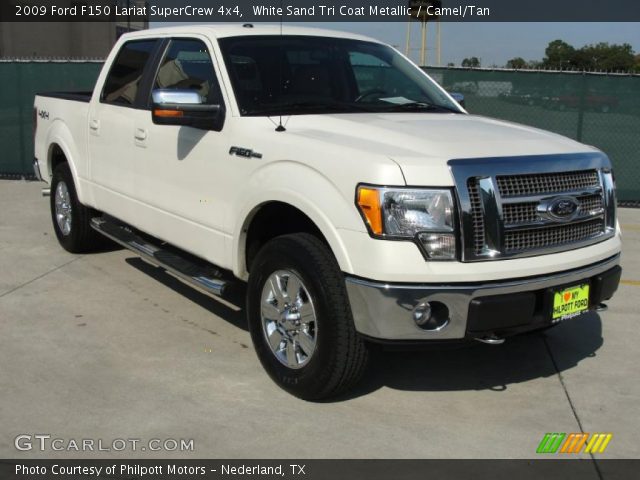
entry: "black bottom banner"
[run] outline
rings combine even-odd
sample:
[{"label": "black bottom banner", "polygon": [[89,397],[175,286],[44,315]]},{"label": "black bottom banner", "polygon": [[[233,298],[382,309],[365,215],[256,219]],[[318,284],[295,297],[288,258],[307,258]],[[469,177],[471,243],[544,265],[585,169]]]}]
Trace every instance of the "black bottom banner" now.
[{"label": "black bottom banner", "polygon": [[372,480],[444,479],[455,478],[510,480],[544,479],[617,480],[637,478],[640,467],[640,460],[594,460],[586,458],[571,460],[540,459],[532,460],[66,460],[0,460],[0,478],[4,480],[21,480],[44,479],[73,480],[97,478],[104,479],[149,480],[156,479],[256,479],[315,480],[319,479]]}]

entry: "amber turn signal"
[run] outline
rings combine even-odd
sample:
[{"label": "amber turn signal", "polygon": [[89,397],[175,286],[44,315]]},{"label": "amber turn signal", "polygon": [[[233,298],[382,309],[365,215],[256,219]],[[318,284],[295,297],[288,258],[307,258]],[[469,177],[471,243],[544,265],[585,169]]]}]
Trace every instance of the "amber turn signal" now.
[{"label": "amber turn signal", "polygon": [[380,191],[374,188],[364,187],[359,187],[357,194],[357,203],[361,212],[366,219],[373,233],[377,235],[382,235],[383,231],[382,220],[382,213],[380,205]]},{"label": "amber turn signal", "polygon": [[153,114],[157,117],[172,118],[183,117],[184,113],[183,112],[178,110],[174,110],[156,109]]}]

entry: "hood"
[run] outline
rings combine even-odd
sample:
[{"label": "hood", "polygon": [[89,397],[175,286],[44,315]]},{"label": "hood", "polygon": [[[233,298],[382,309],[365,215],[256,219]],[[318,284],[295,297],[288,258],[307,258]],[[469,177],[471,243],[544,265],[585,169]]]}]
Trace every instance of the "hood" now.
[{"label": "hood", "polygon": [[356,148],[366,154],[383,155],[396,162],[402,170],[408,185],[454,185],[447,163],[451,159],[536,155],[591,152],[593,148],[559,135],[538,129],[517,124],[474,115],[431,113],[388,113],[384,114],[345,114],[294,116],[289,119],[287,128],[290,133],[339,146]]}]

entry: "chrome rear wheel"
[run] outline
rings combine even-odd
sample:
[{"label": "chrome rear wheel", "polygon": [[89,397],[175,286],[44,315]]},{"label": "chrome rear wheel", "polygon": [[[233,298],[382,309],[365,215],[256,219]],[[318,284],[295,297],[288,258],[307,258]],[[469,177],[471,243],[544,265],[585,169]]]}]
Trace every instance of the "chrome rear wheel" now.
[{"label": "chrome rear wheel", "polygon": [[57,224],[60,231],[64,236],[68,236],[70,234],[72,227],[72,207],[70,193],[65,181],[59,181],[56,186],[54,202],[55,202],[55,215]]},{"label": "chrome rear wheel", "polygon": [[84,253],[100,249],[105,246],[104,237],[91,228],[90,223],[92,217],[100,213],[86,206],[79,201],[72,173],[68,163],[64,162],[57,165],[54,169],[51,181],[50,211],[54,232],[59,242],[64,249],[72,253]]}]

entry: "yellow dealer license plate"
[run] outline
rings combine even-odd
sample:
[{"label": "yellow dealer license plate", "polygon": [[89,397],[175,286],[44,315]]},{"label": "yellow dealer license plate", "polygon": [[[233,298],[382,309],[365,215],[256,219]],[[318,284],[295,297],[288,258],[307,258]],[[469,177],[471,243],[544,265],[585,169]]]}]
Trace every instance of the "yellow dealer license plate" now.
[{"label": "yellow dealer license plate", "polygon": [[554,322],[568,319],[577,316],[588,309],[589,305],[589,284],[578,285],[554,292],[554,297],[552,319]]}]

